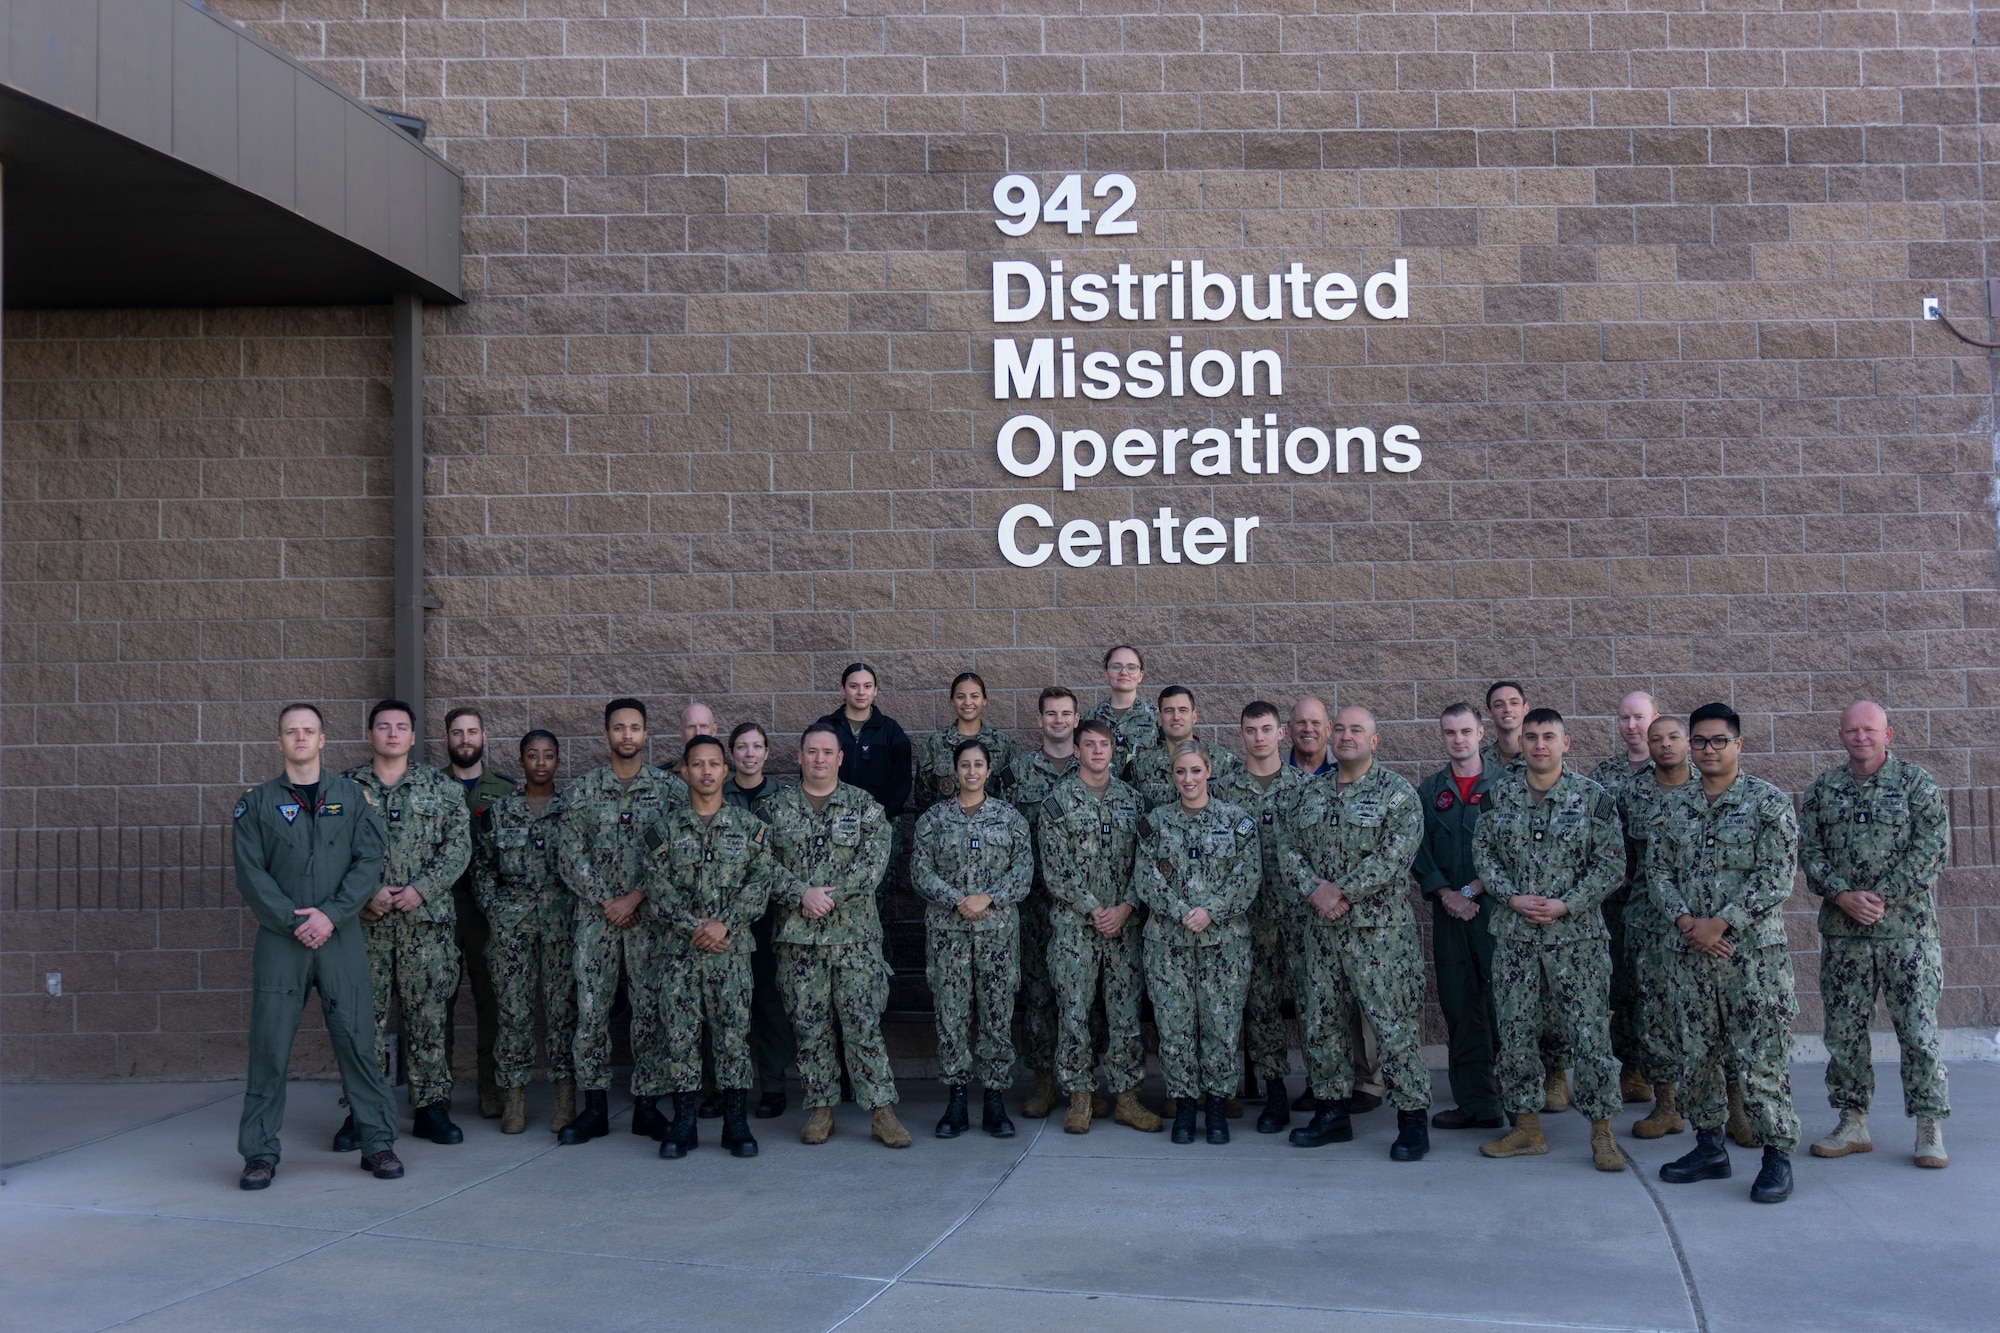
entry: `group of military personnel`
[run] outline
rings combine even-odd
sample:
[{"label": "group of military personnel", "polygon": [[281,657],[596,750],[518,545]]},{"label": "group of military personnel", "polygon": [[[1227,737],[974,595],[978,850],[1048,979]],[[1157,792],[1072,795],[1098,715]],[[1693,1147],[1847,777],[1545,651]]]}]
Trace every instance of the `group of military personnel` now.
[{"label": "group of military personnel", "polygon": [[[259,922],[249,1081],[239,1142],[247,1190],[275,1176],[287,1061],[307,990],[317,985],[351,1112],[334,1143],[379,1177],[397,1177],[391,1051],[407,1073],[414,1134],[444,1145],[463,1141],[450,1116],[452,1011],[462,965],[474,984],[481,1112],[520,1134],[540,1027],[561,1144],[608,1134],[612,1012],[621,992],[630,1006],[632,1128],[674,1159],[698,1146],[698,1120],[717,1115],[732,1155],[758,1153],[748,1120],[784,1114],[787,1065],[797,1062],[808,1145],[826,1142],[842,1099],[868,1110],[874,1139],[907,1148],[881,1025],[890,990],[882,914],[904,854],[896,818],[915,805],[907,877],[925,904],[925,947],[946,1105],[936,1136],[965,1133],[971,1082],[982,1084],[984,1132],[1014,1134],[1004,1099],[1019,1055],[1035,1080],[1021,1111],[1085,1134],[1099,1116],[1147,1133],[1167,1126],[1138,1096],[1146,1071],[1141,1010],[1150,1001],[1174,1142],[1226,1143],[1246,1077],[1265,1102],[1255,1124],[1308,1147],[1350,1141],[1373,1079],[1397,1114],[1396,1161],[1425,1157],[1431,1128],[1506,1130],[1480,1149],[1494,1158],[1547,1153],[1542,1114],[1579,1107],[1599,1170],[1626,1169],[1610,1123],[1622,1101],[1653,1101],[1638,1138],[1696,1130],[1695,1149],[1660,1170],[1669,1182],[1728,1177],[1724,1135],[1764,1151],[1753,1199],[1788,1198],[1798,1129],[1786,1067],[1796,1006],[1781,910],[1800,867],[1821,903],[1821,985],[1837,1128],[1811,1148],[1825,1157],[1869,1151],[1869,1021],[1883,994],[1902,1045],[1906,1112],[1917,1119],[1917,1164],[1944,1167],[1945,1079],[1935,1021],[1942,967],[1933,894],[1950,837],[1941,793],[1925,771],[1891,755],[1886,711],[1860,701],[1840,719],[1849,762],[1818,777],[1797,816],[1784,792],[1741,771],[1741,722],[1723,703],[1667,718],[1643,692],[1620,701],[1617,753],[1586,776],[1567,766],[1568,725],[1509,680],[1440,717],[1446,765],[1416,787],[1377,760],[1377,721],[1366,708],[1251,702],[1239,715],[1242,755],[1198,741],[1194,694],[1179,685],[1142,700],[1143,656],[1122,644],[1103,657],[1109,697],[1087,711],[1060,685],[1041,691],[1033,749],[985,723],[986,685],[969,671],[951,683],[953,721],[915,746],[876,704],[876,672],[863,662],[842,673],[843,704],[799,737],[796,783],[765,775],[771,739],[753,722],[721,738],[706,706],[683,710],[677,764],[649,765],[646,705],[614,698],[603,711],[609,762],[557,789],[561,744],[546,730],[522,738],[520,783],[490,770],[479,712],[455,708],[445,722],[449,770],[412,763],[413,710],[391,699],[370,710],[370,761],[336,778],[320,772],[324,719],[307,703],[280,714],[284,776],[248,790],[235,809],[237,880]],[[1432,946],[1456,1106],[1435,1115],[1419,1031],[1425,981],[1411,883],[1433,904]],[[1283,1001],[1291,994],[1309,1087],[1293,1102]]]}]

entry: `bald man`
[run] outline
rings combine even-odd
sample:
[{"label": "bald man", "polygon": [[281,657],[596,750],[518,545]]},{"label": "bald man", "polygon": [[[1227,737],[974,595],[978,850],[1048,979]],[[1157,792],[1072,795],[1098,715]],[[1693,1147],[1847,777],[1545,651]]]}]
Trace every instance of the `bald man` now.
[{"label": "bald man", "polygon": [[1917,1119],[1915,1165],[1939,1169],[1949,1164],[1940,1127],[1949,1114],[1946,1070],[1941,1060],[1937,1015],[1943,965],[1934,891],[1949,850],[1949,820],[1942,794],[1927,771],[1889,753],[1894,733],[1885,708],[1864,699],[1841,715],[1839,738],[1849,761],[1820,775],[1804,797],[1801,819],[1800,859],[1809,890],[1822,899],[1820,987],[1829,1060],[1826,1080],[1830,1104],[1840,1114],[1836,1129],[1810,1146],[1813,1156],[1831,1158],[1873,1150],[1866,1122],[1874,1088],[1869,1029],[1878,994],[1884,998],[1900,1045],[1905,1114]]},{"label": "bald man", "polygon": [[[1623,1102],[1645,1102],[1655,1095],[1643,1072],[1642,1013],[1644,1006],[1639,987],[1636,953],[1639,942],[1629,938],[1624,925],[1635,875],[1630,864],[1621,884],[1602,904],[1603,919],[1610,933],[1611,980],[1610,1009],[1612,1051],[1620,1066],[1619,1085]],[[1658,715],[1654,697],[1646,691],[1631,691],[1619,703],[1616,724],[1619,752],[1599,763],[1588,775],[1621,806],[1626,785],[1649,771],[1648,729]]]},{"label": "bald man", "polygon": [[1289,765],[1300,769],[1309,777],[1321,776],[1335,767],[1334,761],[1328,749],[1330,719],[1324,702],[1312,695],[1299,698],[1290,711],[1288,731],[1291,746],[1288,757]]}]

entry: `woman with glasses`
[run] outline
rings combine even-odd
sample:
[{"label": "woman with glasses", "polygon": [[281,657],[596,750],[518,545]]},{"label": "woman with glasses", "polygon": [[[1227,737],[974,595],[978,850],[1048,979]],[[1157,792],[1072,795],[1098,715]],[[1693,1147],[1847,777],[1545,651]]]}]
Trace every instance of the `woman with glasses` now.
[{"label": "woman with glasses", "polygon": [[1115,741],[1114,773],[1123,780],[1127,778],[1133,757],[1137,752],[1161,745],[1158,714],[1154,705],[1139,699],[1138,691],[1145,678],[1144,659],[1137,648],[1121,643],[1108,650],[1103,657],[1104,676],[1110,691],[1110,698],[1095,705],[1084,714],[1082,720],[1100,719],[1112,727]]},{"label": "woman with glasses", "polygon": [[977,739],[984,743],[992,759],[992,774],[988,784],[995,794],[1005,794],[1004,781],[1010,772],[1017,748],[1005,734],[983,722],[988,700],[985,684],[979,674],[966,670],[953,678],[949,699],[956,715],[953,724],[931,732],[917,750],[913,804],[919,817],[936,803],[953,798],[958,792],[954,752],[964,740]]},{"label": "woman with glasses", "polygon": [[878,676],[873,666],[861,661],[847,665],[841,676],[842,706],[817,720],[834,728],[841,750],[839,780],[868,792],[881,806],[897,836],[888,866],[876,892],[878,912],[887,920],[887,898],[897,880],[906,850],[899,819],[910,799],[912,788],[912,746],[901,725],[877,706]]}]

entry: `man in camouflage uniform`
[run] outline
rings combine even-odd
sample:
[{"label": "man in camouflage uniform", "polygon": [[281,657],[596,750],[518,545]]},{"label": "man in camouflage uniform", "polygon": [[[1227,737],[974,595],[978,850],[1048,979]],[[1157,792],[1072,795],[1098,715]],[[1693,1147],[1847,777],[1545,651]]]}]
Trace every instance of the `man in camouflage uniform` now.
[{"label": "man in camouflage uniform", "polygon": [[[948,1090],[948,1106],[935,1131],[939,1138],[955,1137],[967,1128],[966,1087],[976,1070],[985,1089],[983,1129],[996,1137],[1009,1137],[1016,1131],[1005,1113],[1003,1091],[1011,1083],[1014,1054],[1011,1031],[1015,992],[1020,985],[1022,936],[1017,908],[1028,897],[1035,873],[1032,837],[1027,821],[1010,803],[983,794],[991,760],[978,740],[966,741],[958,758],[959,798],[935,805],[916,822],[912,860],[912,884],[926,903],[927,976],[934,999],[940,1075]],[[1072,699],[1061,739],[1067,745],[1074,716]],[[1043,711],[1045,738],[1052,725],[1047,707]],[[976,1049],[971,1035],[976,1013],[978,1030]]]},{"label": "man in camouflage uniform", "polygon": [[1339,1103],[1354,1090],[1351,1014],[1357,1004],[1380,1042],[1385,1093],[1397,1109],[1399,1133],[1391,1154],[1396,1161],[1418,1161],[1428,1150],[1429,1075],[1422,1053],[1420,1022],[1424,982],[1418,931],[1408,891],[1410,869],[1423,834],[1422,814],[1412,785],[1374,760],[1380,734],[1370,710],[1347,706],[1335,718],[1331,735],[1337,770],[1310,783],[1297,810],[1290,841],[1303,861],[1292,890],[1307,901],[1303,938],[1306,989],[1303,1036],[1315,1104],[1313,1122],[1292,1132],[1291,1142],[1309,1148],[1353,1139],[1349,1114]]},{"label": "man in camouflage uniform", "polygon": [[774,931],[778,978],[791,1020],[808,1116],[800,1138],[807,1144],[823,1144],[832,1133],[841,1073],[835,1035],[844,1039],[847,1070],[856,1102],[871,1112],[871,1135],[891,1147],[907,1147],[911,1139],[894,1117],[897,1095],[880,1023],[888,1002],[889,974],[874,894],[891,854],[894,834],[881,806],[866,791],[838,780],[841,755],[838,732],[817,723],[803,733],[798,753],[801,784],[781,791],[766,807],[773,850],[785,873],[772,887],[778,918]]},{"label": "man in camouflage uniform", "polygon": [[1518,775],[1524,767],[1521,730],[1529,706],[1523,688],[1517,681],[1503,680],[1492,683],[1486,695],[1486,709],[1490,725],[1481,750],[1482,761],[1486,765]]},{"label": "man in camouflage uniform", "polygon": [[707,1035],[724,1104],[721,1144],[739,1159],[757,1155],[758,1145],[747,1124],[747,1094],[755,1075],[750,1049],[752,923],[765,912],[773,882],[785,873],[768,847],[766,825],[756,815],[724,802],[721,789],[729,771],[724,743],[712,734],[699,734],[688,740],[681,768],[689,788],[689,804],[670,811],[641,834],[641,881],[647,900],[645,914],[659,924],[654,943],[659,988],[658,1013],[664,1040],[664,1078],[672,1094],[673,1119],[661,1137],[659,1156],[676,1160],[698,1145],[702,1036]]},{"label": "man in camouflage uniform", "polygon": [[[1051,898],[1041,876],[1039,858],[1030,853],[1033,886],[1019,913],[1020,989],[1023,1017],[1024,1059],[1034,1075],[1034,1086],[1023,1106],[1024,1116],[1040,1119],[1049,1115],[1057,1097],[1054,1073],[1058,1005],[1048,962],[1051,937]],[[1042,744],[1038,751],[1018,751],[1004,785],[1008,800],[1026,821],[1032,838],[1045,801],[1059,783],[1078,769],[1073,734],[1078,721],[1075,694],[1058,685],[1043,689],[1037,704]]]},{"label": "man in camouflage uniform", "polygon": [[1285,762],[1280,749],[1286,733],[1275,705],[1259,700],[1244,707],[1239,723],[1246,756],[1243,766],[1214,778],[1208,787],[1213,797],[1244,809],[1258,823],[1262,886],[1251,911],[1251,973],[1244,1015],[1245,1051],[1251,1079],[1262,1079],[1267,1103],[1255,1126],[1260,1133],[1277,1133],[1291,1122],[1291,1105],[1284,1079],[1291,1069],[1281,1004],[1288,983],[1301,1002],[1306,989],[1300,970],[1300,936],[1305,908],[1290,888],[1297,874],[1287,863],[1287,829],[1310,778],[1303,769]]},{"label": "man in camouflage uniform", "polygon": [[[1620,1062],[1619,1086],[1623,1102],[1646,1101],[1654,1095],[1641,1070],[1640,1014],[1642,1003],[1637,987],[1633,946],[1625,934],[1624,920],[1632,892],[1632,876],[1628,873],[1600,907],[1610,939],[1611,975],[1611,1040],[1614,1057]],[[1654,698],[1645,691],[1630,691],[1620,701],[1616,722],[1619,751],[1597,765],[1589,775],[1617,804],[1627,783],[1639,777],[1648,764],[1647,729],[1658,714]]]},{"label": "man in camouflage uniform", "polygon": [[1610,1124],[1621,1103],[1610,1040],[1610,955],[1600,904],[1624,880],[1624,836],[1612,797],[1594,782],[1565,771],[1563,758],[1570,744],[1563,718],[1554,709],[1536,708],[1523,718],[1524,779],[1497,786],[1475,829],[1474,861],[1485,892],[1498,904],[1491,925],[1495,943],[1492,989],[1500,1036],[1497,1076],[1505,1108],[1516,1117],[1510,1133],[1480,1147],[1487,1157],[1504,1158],[1548,1152],[1540,1121],[1545,1073],[1538,1058],[1541,1034],[1550,1013],[1555,1015],[1575,1056],[1577,1102],[1591,1121],[1592,1156],[1598,1170],[1612,1172],[1626,1169]]},{"label": "man in camouflage uniform", "polygon": [[1722,1062],[1725,1051],[1742,1058],[1745,1110],[1765,1156],[1750,1197],[1756,1202],[1781,1202],[1792,1194],[1791,1151],[1799,1138],[1787,1067],[1796,1002],[1781,910],[1792,889],[1797,870],[1798,826],[1789,798],[1775,786],[1740,772],[1741,724],[1733,709],[1711,702],[1690,716],[1690,748],[1702,781],[1675,790],[1661,806],[1648,848],[1648,892],[1678,933],[1671,940],[1671,984],[1679,1009],[1690,1117],[1698,1130],[1696,1148],[1661,1169],[1661,1178],[1674,1184],[1728,1176],[1733,1172],[1722,1138],[1726,1115]]},{"label": "man in camouflage uniform", "polygon": [[[474,1012],[479,1110],[483,1119],[501,1118],[503,1097],[496,1078],[497,998],[487,959],[491,931],[475,891],[471,866],[453,887],[456,941]],[[516,781],[486,765],[486,740],[481,713],[474,707],[458,706],[447,712],[444,725],[448,774],[462,785],[476,843],[480,840],[481,814],[492,804],[515,790]],[[457,999],[454,994],[445,1020],[447,1061],[454,1063]]]},{"label": "man in camouflage uniform", "polygon": [[1679,933],[1661,913],[1649,890],[1646,867],[1653,827],[1669,794],[1695,780],[1690,766],[1685,723],[1674,717],[1658,717],[1648,726],[1649,759],[1623,784],[1616,797],[1626,840],[1630,891],[1624,913],[1625,939],[1632,958],[1638,1005],[1639,1072],[1651,1087],[1655,1103],[1651,1112],[1632,1126],[1635,1138],[1651,1139],[1686,1130],[1678,1104],[1678,1091],[1683,1081],[1678,1011],[1670,990],[1670,940]]},{"label": "man in camouflage uniform", "polygon": [[1935,1169],[1949,1165],[1940,1124],[1949,1114],[1946,1071],[1941,1059],[1937,1018],[1943,958],[1933,895],[1949,850],[1949,818],[1940,790],[1928,772],[1888,752],[1894,733],[1883,707],[1863,700],[1844,710],[1839,735],[1850,761],[1817,777],[1803,801],[1800,854],[1809,890],[1822,898],[1820,983],[1829,1060],[1826,1086],[1840,1123],[1810,1149],[1815,1156],[1834,1157],[1872,1150],[1866,1119],[1874,1089],[1869,1028],[1879,993],[1886,1003],[1900,1045],[1905,1114],[1917,1118],[1916,1164]]},{"label": "man in camouflage uniform", "polygon": [[1044,801],[1036,826],[1042,879],[1053,901],[1049,965],[1058,1003],[1057,1081],[1070,1100],[1063,1128],[1070,1133],[1088,1133],[1094,1112],[1092,1010],[1101,992],[1106,1031],[1105,1071],[1116,1100],[1114,1119],[1143,1132],[1158,1132],[1161,1120],[1137,1101],[1137,1091],[1146,1073],[1140,1017],[1144,971],[1141,923],[1132,919],[1139,905],[1131,884],[1142,802],[1136,791],[1110,774],[1117,748],[1110,724],[1098,719],[1080,723],[1075,736],[1079,770],[1061,781]]},{"label": "man in camouflage uniform", "polygon": [[1102,720],[1112,727],[1116,752],[1113,764],[1113,774],[1129,784],[1131,763],[1138,752],[1157,747],[1161,742],[1157,712],[1153,705],[1138,698],[1137,692],[1144,679],[1143,659],[1135,647],[1120,644],[1107,651],[1102,662],[1106,682],[1110,689],[1110,698],[1094,705],[1082,715],[1084,719]]},{"label": "man in camouflage uniform", "polygon": [[667,1129],[656,1099],[675,1090],[667,1081],[658,978],[658,924],[642,911],[645,838],[679,804],[674,785],[681,781],[663,768],[643,763],[648,721],[642,701],[618,697],[605,706],[605,736],[611,761],[573,781],[564,792],[558,863],[562,881],[576,899],[574,923],[578,1012],[573,1063],[585,1104],[577,1119],[559,1132],[558,1143],[572,1146],[607,1134],[610,1075],[609,1017],[622,971],[629,996],[634,1133],[656,1137]]},{"label": "man in camouflage uniform", "polygon": [[1193,1142],[1197,1097],[1206,1094],[1206,1138],[1212,1145],[1230,1142],[1225,1103],[1239,1080],[1241,1024],[1250,976],[1250,909],[1262,880],[1257,822],[1243,809],[1208,796],[1208,763],[1204,747],[1186,739],[1175,747],[1172,769],[1179,799],[1155,807],[1142,819],[1133,892],[1147,908],[1144,949],[1148,992],[1153,1002],[1163,1072],[1175,1106],[1174,1143]]},{"label": "man in camouflage uniform", "polygon": [[[1126,780],[1146,799],[1148,808],[1175,804],[1179,798],[1171,775],[1172,751],[1182,742],[1193,739],[1199,719],[1191,691],[1184,686],[1170,686],[1159,695],[1158,716],[1161,739],[1159,745],[1137,751],[1130,763]],[[1219,746],[1204,746],[1209,755],[1215,780],[1241,771],[1241,761],[1231,752]]]},{"label": "man in camouflage uniform", "polygon": [[370,711],[369,740],[374,759],[344,774],[370,793],[383,817],[387,843],[382,869],[382,886],[361,913],[370,965],[379,1062],[387,1075],[386,1024],[392,992],[401,1004],[400,1047],[408,1078],[414,1134],[444,1145],[462,1143],[463,1133],[449,1118],[452,1077],[446,1055],[446,1019],[460,979],[452,888],[471,860],[470,822],[461,787],[441,771],[409,760],[416,740],[412,710],[399,700],[382,700]]},{"label": "man in camouflage uniform", "polygon": [[489,932],[486,946],[498,1013],[494,1073],[501,1092],[501,1130],[510,1135],[525,1132],[525,1090],[533,1071],[535,1022],[538,1012],[544,1021],[548,1067],[555,1094],[550,1130],[557,1132],[576,1118],[572,1059],[576,1019],[574,963],[574,898],[561,883],[556,861],[562,802],[553,785],[559,758],[558,742],[550,732],[531,732],[521,743],[525,785],[491,803],[475,815],[474,893]]}]

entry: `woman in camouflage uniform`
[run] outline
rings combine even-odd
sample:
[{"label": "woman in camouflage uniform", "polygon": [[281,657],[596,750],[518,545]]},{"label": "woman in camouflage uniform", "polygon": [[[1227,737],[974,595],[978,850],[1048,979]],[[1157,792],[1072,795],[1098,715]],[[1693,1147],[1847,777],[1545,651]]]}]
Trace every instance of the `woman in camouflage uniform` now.
[{"label": "woman in camouflage uniform", "polygon": [[[1019,905],[1031,888],[1034,861],[1028,823],[1009,803],[985,794],[993,756],[980,738],[962,740],[955,750],[956,799],[936,804],[916,822],[911,879],[926,903],[927,974],[935,1002],[941,1077],[949,1089],[949,1104],[935,1131],[940,1138],[955,1137],[967,1128],[967,1088],[976,1062],[985,1093],[982,1127],[997,1138],[1015,1133],[1004,1107],[1003,1092],[1011,1080],[1014,1054],[1010,1031],[1020,975]],[[976,1053],[971,1036],[976,1007],[978,1032]]]},{"label": "woman in camouflage uniform", "polygon": [[1133,890],[1148,910],[1144,933],[1147,991],[1153,1002],[1161,1062],[1175,1107],[1174,1143],[1194,1141],[1196,1098],[1206,1091],[1206,1138],[1212,1144],[1229,1142],[1225,1104],[1240,1076],[1239,1037],[1250,978],[1250,911],[1261,882],[1261,853],[1257,822],[1241,807],[1210,798],[1207,787],[1211,768],[1205,747],[1191,739],[1176,745],[1171,766],[1179,803],[1154,809],[1142,821]]},{"label": "woman in camouflage uniform", "polygon": [[1121,643],[1108,650],[1103,657],[1104,675],[1110,690],[1110,698],[1091,707],[1080,720],[1099,719],[1112,726],[1116,748],[1112,773],[1122,780],[1127,780],[1133,758],[1140,751],[1158,746],[1161,742],[1158,714],[1154,705],[1139,699],[1137,693],[1145,677],[1143,657],[1135,647]]},{"label": "woman in camouflage uniform", "polygon": [[992,757],[992,773],[989,783],[995,795],[1004,795],[1004,785],[1017,749],[1007,735],[984,723],[983,717],[988,701],[986,688],[979,674],[968,671],[955,676],[950,689],[951,704],[956,714],[955,724],[930,732],[918,749],[912,802],[918,816],[934,805],[958,795],[955,761],[956,748],[967,739],[980,739]]},{"label": "woman in camouflage uniform", "polygon": [[491,928],[485,949],[496,992],[498,1023],[495,1045],[495,1078],[502,1091],[501,1132],[515,1135],[525,1131],[525,1090],[533,1069],[536,1013],[544,1016],[549,1074],[556,1093],[550,1128],[556,1132],[576,1118],[572,1050],[576,1021],[576,990],[572,955],[574,899],[561,883],[556,866],[557,829],[562,803],[553,783],[560,760],[559,743],[552,733],[540,729],[526,734],[519,746],[525,785],[485,809],[476,828],[474,895]]}]

